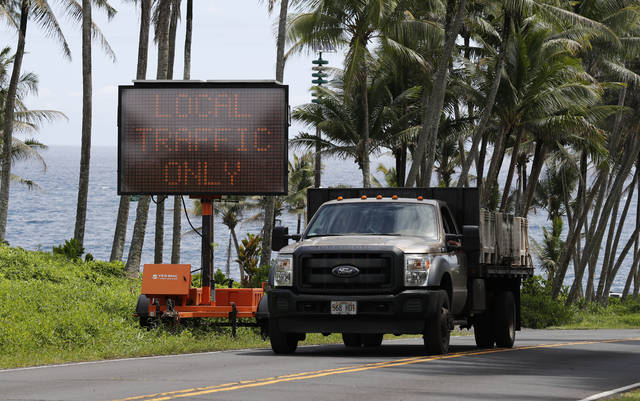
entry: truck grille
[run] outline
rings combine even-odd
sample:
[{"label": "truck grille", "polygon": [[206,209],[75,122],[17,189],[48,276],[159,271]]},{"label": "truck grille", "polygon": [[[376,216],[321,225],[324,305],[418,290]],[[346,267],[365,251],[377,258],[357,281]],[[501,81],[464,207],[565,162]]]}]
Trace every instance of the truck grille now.
[{"label": "truck grille", "polygon": [[[306,253],[299,256],[297,266],[299,266],[299,287],[305,292],[342,293],[390,292],[394,286],[394,253]],[[356,266],[360,273],[351,278],[338,277],[332,274],[332,269],[340,265]]]}]

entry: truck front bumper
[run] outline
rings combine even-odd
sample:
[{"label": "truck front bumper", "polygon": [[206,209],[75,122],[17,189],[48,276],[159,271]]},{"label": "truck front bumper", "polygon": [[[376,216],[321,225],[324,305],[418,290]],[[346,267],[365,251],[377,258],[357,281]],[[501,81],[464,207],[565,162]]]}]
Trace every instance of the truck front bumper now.
[{"label": "truck front bumper", "polygon": [[[436,313],[438,291],[429,289],[406,290],[396,294],[372,295],[331,295],[299,294],[287,289],[273,289],[269,292],[268,299],[269,318],[272,324],[277,324],[282,332],[309,333],[376,333],[415,334],[423,332],[426,318]],[[357,305],[357,313],[353,315],[332,315],[330,309],[331,301],[355,301]]]}]

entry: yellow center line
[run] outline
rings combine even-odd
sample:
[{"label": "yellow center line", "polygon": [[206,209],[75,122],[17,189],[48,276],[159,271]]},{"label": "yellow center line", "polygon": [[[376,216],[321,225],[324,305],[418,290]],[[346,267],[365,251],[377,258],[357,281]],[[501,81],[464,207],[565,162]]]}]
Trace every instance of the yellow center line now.
[{"label": "yellow center line", "polygon": [[640,341],[640,337],[605,340],[581,341],[560,343],[542,344],[512,348],[485,349],[477,351],[467,351],[443,355],[414,357],[382,362],[378,362],[323,370],[304,372],[252,380],[244,380],[211,386],[187,389],[144,395],[115,400],[113,401],[132,401],[136,400],[155,401],[165,401],[175,399],[236,390],[263,386],[280,383],[310,379],[345,373],[351,373],[383,368],[394,367],[439,360],[506,352],[560,347],[565,346],[585,345],[603,343],[611,343],[627,341]]}]

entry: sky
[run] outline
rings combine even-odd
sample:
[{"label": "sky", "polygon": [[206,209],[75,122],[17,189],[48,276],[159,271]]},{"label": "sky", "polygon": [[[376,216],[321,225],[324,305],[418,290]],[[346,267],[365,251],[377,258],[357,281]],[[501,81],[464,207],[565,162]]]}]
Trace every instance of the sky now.
[{"label": "sky", "polygon": [[[262,80],[275,78],[275,38],[278,10],[269,15],[265,1],[249,0],[219,1],[211,0],[194,0],[191,80]],[[35,72],[39,78],[39,94],[25,99],[29,109],[52,109],[64,112],[69,119],[44,124],[35,138],[49,146],[62,145],[80,146],[82,105],[81,36],[80,24],[65,17],[63,11],[54,8],[71,49],[72,57],[71,62],[63,56],[61,48],[55,40],[46,36],[32,19],[28,28],[23,72]],[[112,62],[95,41],[93,48],[93,113],[92,146],[117,146],[117,85],[130,85],[135,77],[139,28],[139,8],[129,1],[110,0],[119,13],[109,22],[104,13],[94,8],[93,17],[116,54],[117,62]],[[311,73],[311,60],[317,55],[301,53],[289,58],[285,70],[284,83],[289,85],[289,102],[292,108],[310,101]],[[182,1],[182,17],[178,29],[174,78],[182,78],[186,1]],[[1,45],[16,48],[17,34],[5,26],[0,29]],[[155,47],[151,42],[147,74],[147,79],[155,78],[157,55]],[[334,53],[322,55],[330,61],[330,66],[341,66],[342,55]],[[288,134],[292,137],[305,127],[293,125]]]}]

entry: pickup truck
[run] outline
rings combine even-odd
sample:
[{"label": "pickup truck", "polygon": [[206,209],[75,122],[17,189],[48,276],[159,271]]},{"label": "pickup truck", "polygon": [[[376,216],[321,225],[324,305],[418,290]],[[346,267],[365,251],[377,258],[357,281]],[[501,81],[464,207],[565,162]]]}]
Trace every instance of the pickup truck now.
[{"label": "pickup truck", "polygon": [[[528,247],[527,220],[506,214],[494,213],[479,208],[478,191],[474,188],[332,188],[308,190],[307,213],[311,218],[302,235],[289,235],[286,227],[275,227],[273,234],[273,250],[279,252],[271,271],[269,290],[263,301],[268,305],[268,333],[273,351],[279,354],[293,353],[306,333],[341,333],[346,347],[380,347],[384,334],[422,334],[428,353],[439,354],[448,353],[450,333],[454,326],[473,329],[478,347],[513,347],[515,331],[520,329],[520,280],[533,274]],[[298,242],[288,244],[291,237]]]}]

